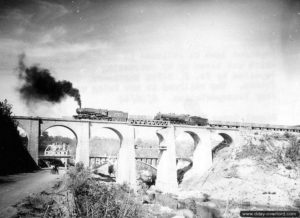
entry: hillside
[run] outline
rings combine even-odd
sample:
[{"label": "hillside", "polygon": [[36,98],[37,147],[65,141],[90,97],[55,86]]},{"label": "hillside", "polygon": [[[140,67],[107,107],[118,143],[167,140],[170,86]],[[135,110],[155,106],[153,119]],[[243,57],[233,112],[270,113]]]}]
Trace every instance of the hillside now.
[{"label": "hillside", "polygon": [[211,199],[222,202],[221,205],[226,205],[228,210],[225,217],[239,217],[239,212],[243,203],[246,208],[251,210],[260,209],[282,209],[290,207],[296,204],[295,201],[300,198],[300,147],[298,142],[299,134],[266,133],[250,132],[250,131],[243,135],[244,143],[225,148],[218,152],[212,167],[207,174],[201,177],[195,174],[186,176],[181,185],[181,195],[185,197],[192,197],[202,196],[204,192],[209,195]]}]

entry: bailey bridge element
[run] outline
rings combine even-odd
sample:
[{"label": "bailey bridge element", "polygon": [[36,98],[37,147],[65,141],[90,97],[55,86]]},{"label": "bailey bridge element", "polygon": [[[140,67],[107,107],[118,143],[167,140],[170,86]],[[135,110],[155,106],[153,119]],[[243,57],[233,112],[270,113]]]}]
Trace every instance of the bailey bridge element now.
[{"label": "bailey bridge element", "polygon": [[[112,130],[118,136],[120,143],[120,148],[117,159],[117,172],[116,181],[119,183],[127,183],[134,187],[136,186],[136,159],[145,163],[157,169],[157,185],[162,191],[171,192],[175,192],[178,186],[176,176],[176,152],[175,141],[178,136],[183,133],[189,134],[194,142],[194,152],[192,157],[193,163],[193,167],[185,174],[185,179],[189,179],[192,175],[197,174],[202,175],[212,166],[212,153],[218,144],[214,144],[213,137],[216,135],[223,137],[226,142],[230,142],[231,146],[242,142],[240,131],[246,129],[253,131],[261,130],[274,131],[300,132],[300,128],[296,127],[258,124],[251,124],[227,122],[212,121],[206,126],[173,125],[166,121],[138,120],[123,122],[67,119],[36,117],[15,116],[14,118],[22,129],[27,133],[28,141],[28,150],[34,160],[38,163],[38,150],[41,133],[52,127],[59,126],[67,128],[74,133],[77,142],[75,162],[83,162],[85,166],[89,166],[91,161],[96,161],[106,157],[90,157],[90,141],[92,128],[93,126]],[[135,144],[138,137],[138,133],[141,128],[152,134],[155,133],[159,140],[159,158],[144,157],[135,157]]]}]

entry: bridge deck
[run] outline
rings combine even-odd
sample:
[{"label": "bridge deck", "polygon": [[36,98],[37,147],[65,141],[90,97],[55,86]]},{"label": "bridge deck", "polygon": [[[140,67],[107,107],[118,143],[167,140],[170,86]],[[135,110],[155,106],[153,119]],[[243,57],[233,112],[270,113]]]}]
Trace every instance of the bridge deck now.
[{"label": "bridge deck", "polygon": [[279,131],[300,132],[300,127],[296,126],[278,125],[269,124],[247,123],[238,122],[216,121],[209,121],[209,124],[205,126],[181,125],[183,124],[172,124],[168,121],[156,120],[129,120],[126,122],[116,121],[98,120],[94,120],[82,119],[80,120],[72,118],[58,118],[44,117],[22,116],[14,116],[14,119],[18,119],[33,120],[47,121],[70,122],[93,123],[112,124],[137,126],[158,127],[167,127],[171,125],[178,127],[190,128],[215,129],[228,129],[233,130],[237,129],[246,128],[253,130],[264,130]]},{"label": "bridge deck", "polygon": [[39,158],[42,159],[49,159],[64,158],[70,158],[73,156],[67,155],[54,156],[46,155],[39,155]]}]

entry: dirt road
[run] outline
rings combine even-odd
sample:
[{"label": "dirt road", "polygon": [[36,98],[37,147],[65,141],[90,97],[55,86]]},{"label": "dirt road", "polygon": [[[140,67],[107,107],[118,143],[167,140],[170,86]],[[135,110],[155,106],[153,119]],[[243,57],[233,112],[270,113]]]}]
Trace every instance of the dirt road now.
[{"label": "dirt road", "polygon": [[42,170],[32,173],[25,173],[13,175],[5,176],[0,176],[0,218],[4,217],[8,217],[14,210],[11,206],[15,204],[27,196],[33,193],[38,193],[54,185],[56,181],[59,181],[64,173],[61,169],[59,175],[50,173],[50,170]]}]

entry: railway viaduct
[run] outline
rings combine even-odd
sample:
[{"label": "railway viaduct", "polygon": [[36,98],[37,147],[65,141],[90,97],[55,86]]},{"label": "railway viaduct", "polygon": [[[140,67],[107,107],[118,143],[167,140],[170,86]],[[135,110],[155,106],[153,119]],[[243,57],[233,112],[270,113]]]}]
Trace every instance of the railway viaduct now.
[{"label": "railway viaduct", "polygon": [[178,188],[176,169],[176,153],[175,140],[180,134],[185,133],[189,134],[194,141],[193,165],[191,172],[201,175],[207,171],[212,165],[212,151],[220,144],[213,141],[213,136],[216,135],[222,136],[225,142],[231,145],[242,143],[241,130],[247,128],[251,130],[283,131],[296,132],[300,132],[300,128],[284,126],[265,125],[211,121],[208,126],[171,125],[167,122],[156,123],[143,121],[131,122],[114,122],[91,120],[60,119],[56,118],[31,117],[15,116],[14,118],[18,123],[20,127],[26,131],[28,139],[28,149],[31,155],[36,162],[38,161],[38,154],[39,138],[42,132],[52,127],[61,126],[66,128],[73,132],[77,140],[76,155],[75,162],[83,162],[86,166],[90,166],[90,161],[89,144],[91,136],[92,127],[95,126],[112,130],[119,137],[120,143],[120,148],[117,161],[117,175],[116,179],[118,183],[128,183],[135,188],[136,178],[136,169],[135,144],[138,137],[139,129],[146,129],[151,134],[155,134],[158,138],[159,158],[157,166],[157,179],[156,183],[157,187],[166,192],[174,192]]}]

